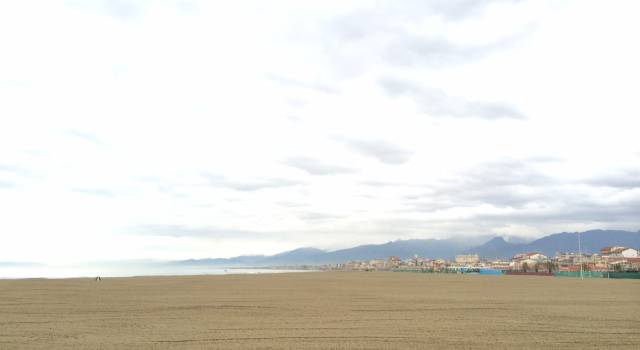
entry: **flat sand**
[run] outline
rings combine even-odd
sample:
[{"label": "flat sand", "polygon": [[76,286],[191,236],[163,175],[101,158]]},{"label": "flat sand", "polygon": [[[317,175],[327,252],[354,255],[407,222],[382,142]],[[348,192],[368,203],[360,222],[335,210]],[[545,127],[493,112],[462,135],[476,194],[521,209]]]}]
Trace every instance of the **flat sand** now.
[{"label": "flat sand", "polygon": [[380,272],[320,272],[256,275],[108,278],[98,283],[90,279],[33,280],[0,280],[0,349],[370,349],[594,349],[640,349],[640,281],[595,279],[585,280],[547,277],[450,275]]}]

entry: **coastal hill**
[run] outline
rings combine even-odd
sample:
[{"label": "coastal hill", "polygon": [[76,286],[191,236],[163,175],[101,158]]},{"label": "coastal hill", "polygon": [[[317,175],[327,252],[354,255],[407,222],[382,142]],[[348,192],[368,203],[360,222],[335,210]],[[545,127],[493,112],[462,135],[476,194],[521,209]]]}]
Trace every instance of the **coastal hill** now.
[{"label": "coastal hill", "polygon": [[[527,252],[540,252],[551,257],[557,252],[578,252],[578,233],[563,232],[549,235],[527,243],[515,243],[506,241],[503,237],[490,237],[483,244],[477,245],[473,240],[455,239],[420,239],[400,240],[379,244],[362,245],[351,248],[332,251],[326,251],[314,248],[301,248],[270,256],[257,255],[236,257],[225,259],[192,259],[173,262],[176,264],[184,265],[239,266],[264,266],[318,264],[332,264],[355,260],[385,259],[390,256],[397,256],[404,259],[417,255],[421,257],[450,259],[459,254],[479,254],[481,258],[509,258],[518,253]],[[605,246],[618,245],[639,248],[640,244],[640,232],[635,232],[615,230],[593,230],[580,233],[583,253],[595,253]]]}]

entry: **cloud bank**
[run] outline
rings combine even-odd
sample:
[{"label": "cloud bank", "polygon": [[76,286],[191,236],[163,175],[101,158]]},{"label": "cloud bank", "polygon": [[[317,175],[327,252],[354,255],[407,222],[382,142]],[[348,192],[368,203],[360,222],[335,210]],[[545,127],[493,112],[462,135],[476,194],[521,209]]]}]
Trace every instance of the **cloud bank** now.
[{"label": "cloud bank", "polygon": [[130,259],[179,259],[273,253],[304,246],[330,249],[409,238],[487,237],[491,235],[540,236],[547,233],[603,228],[637,230],[640,226],[640,184],[636,84],[640,79],[640,50],[629,44],[637,41],[639,4],[627,2],[611,6],[596,2],[431,0],[427,1],[274,2],[106,1],[1,2],[0,7],[0,44],[8,54],[0,55],[0,254],[5,260],[53,262]]}]

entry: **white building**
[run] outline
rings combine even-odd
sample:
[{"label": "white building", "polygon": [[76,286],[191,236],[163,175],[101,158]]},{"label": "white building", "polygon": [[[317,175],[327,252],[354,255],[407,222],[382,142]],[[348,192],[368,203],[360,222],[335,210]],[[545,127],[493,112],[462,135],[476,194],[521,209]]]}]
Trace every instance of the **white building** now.
[{"label": "white building", "polygon": [[606,247],[600,250],[603,257],[616,257],[635,258],[640,257],[640,252],[636,249],[619,246],[614,246],[610,247]]},{"label": "white building", "polygon": [[466,265],[467,264],[475,264],[479,262],[480,261],[479,256],[478,254],[470,254],[466,255],[457,255],[455,256],[455,260],[456,264]]},{"label": "white building", "polygon": [[523,262],[536,262],[540,263],[549,260],[548,257],[540,253],[536,252],[533,252],[529,253],[523,253],[515,255],[512,259],[513,260]]}]

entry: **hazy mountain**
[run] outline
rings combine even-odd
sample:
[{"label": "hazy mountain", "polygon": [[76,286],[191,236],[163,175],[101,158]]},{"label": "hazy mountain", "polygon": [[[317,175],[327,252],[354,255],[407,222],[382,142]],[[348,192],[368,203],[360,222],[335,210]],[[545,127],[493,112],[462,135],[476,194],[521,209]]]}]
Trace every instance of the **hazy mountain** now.
[{"label": "hazy mountain", "polygon": [[528,237],[516,236],[508,235],[506,236],[501,236],[506,242],[514,244],[525,244],[529,243],[533,241],[534,240]]},{"label": "hazy mountain", "polygon": [[[457,254],[466,254],[477,253],[483,258],[509,258],[518,253],[527,252],[540,252],[549,256],[554,256],[556,252],[578,251],[578,233],[564,233],[554,234],[526,243],[517,243],[507,242],[503,237],[494,237],[476,247],[476,239],[448,239],[444,240],[430,239],[422,239],[400,240],[379,244],[362,245],[351,248],[332,251],[326,251],[314,248],[301,248],[270,256],[257,255],[253,256],[242,256],[226,259],[206,259],[177,261],[173,263],[184,265],[241,266],[263,266],[340,263],[352,260],[367,260],[379,258],[385,259],[391,256],[398,256],[404,259],[417,255],[422,257],[451,259]],[[581,233],[582,249],[584,253],[596,253],[604,246],[617,245],[640,248],[640,232],[635,232],[608,230],[594,230]]]},{"label": "hazy mountain", "polygon": [[263,265],[264,260],[269,257],[262,255],[254,255],[250,256],[240,256],[232,258],[215,258],[195,259],[191,259],[172,262],[173,264],[186,265],[195,265],[228,266],[254,266]]},{"label": "hazy mountain", "polygon": [[391,256],[398,256],[402,258],[409,258],[415,255],[431,257],[451,258],[456,254],[470,248],[474,245],[473,240],[451,239],[444,240],[428,239],[413,239],[411,240],[399,240],[381,244],[362,245],[351,248],[332,251],[325,251],[313,248],[302,248],[270,256],[243,256],[226,259],[205,259],[180,261],[175,263],[190,265],[248,266],[257,266],[305,264],[325,264],[345,262],[351,260],[367,260],[379,258],[385,259]]},{"label": "hazy mountain", "polygon": [[483,258],[492,259],[508,257],[515,255],[515,253],[521,249],[520,247],[526,246],[526,244],[520,244],[512,243],[505,241],[503,237],[495,237],[481,246],[475,247],[464,252],[466,254],[479,254]]},{"label": "hazy mountain", "polygon": [[409,240],[400,240],[377,245],[364,245],[351,248],[326,253],[325,258],[328,262],[342,262],[350,260],[365,260],[377,258],[386,258],[389,256],[397,256],[403,258],[409,258],[417,255],[422,257],[443,258],[451,258],[461,251],[467,249],[474,244],[461,240],[449,239],[445,240],[427,239],[413,239]]},{"label": "hazy mountain", "polygon": [[[527,252],[539,252],[549,256],[554,256],[556,252],[578,252],[578,233],[570,233],[564,232],[546,236],[526,244],[516,244],[507,242],[499,236],[480,246],[468,250],[464,253],[476,253],[485,258],[509,258],[518,253]],[[640,232],[634,232],[614,230],[593,230],[580,233],[580,237],[582,245],[582,251],[586,253],[596,253],[605,246],[618,245],[637,248],[640,248]]]},{"label": "hazy mountain", "polygon": [[271,256],[265,258],[273,262],[277,262],[280,261],[284,262],[295,261],[312,261],[326,255],[325,251],[315,248],[301,248],[285,252]]}]

